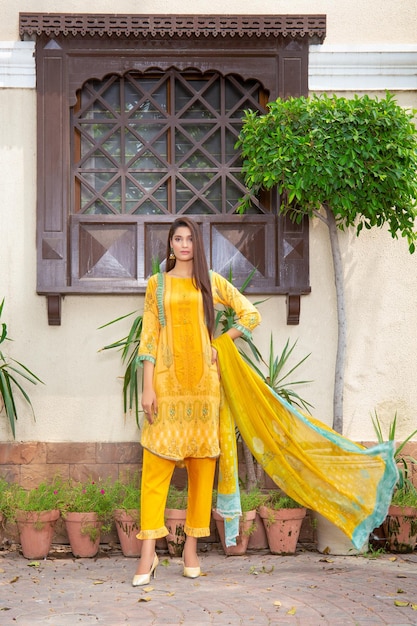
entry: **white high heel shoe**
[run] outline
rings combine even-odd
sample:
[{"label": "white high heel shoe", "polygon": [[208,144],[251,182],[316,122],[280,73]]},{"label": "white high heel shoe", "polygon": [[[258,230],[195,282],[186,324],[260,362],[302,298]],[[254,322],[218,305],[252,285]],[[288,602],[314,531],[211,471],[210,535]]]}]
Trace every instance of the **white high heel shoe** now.
[{"label": "white high heel shoe", "polygon": [[188,567],[184,565],[183,572],[183,576],[191,579],[198,578],[201,574],[201,568],[199,567]]},{"label": "white high heel shoe", "polygon": [[145,574],[138,574],[134,575],[132,582],[132,586],[137,587],[135,586],[140,586],[145,585],[150,583],[151,577],[156,578],[156,571],[159,561],[157,554],[155,554],[149,573]]}]

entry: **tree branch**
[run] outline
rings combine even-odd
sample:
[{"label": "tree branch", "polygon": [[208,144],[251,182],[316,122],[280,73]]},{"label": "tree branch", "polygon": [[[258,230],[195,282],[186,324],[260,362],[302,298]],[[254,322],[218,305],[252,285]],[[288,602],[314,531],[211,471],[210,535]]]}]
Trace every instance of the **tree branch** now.
[{"label": "tree branch", "polygon": [[312,213],[314,214],[312,215],[320,220],[329,227],[328,219],[316,209],[313,209]]}]

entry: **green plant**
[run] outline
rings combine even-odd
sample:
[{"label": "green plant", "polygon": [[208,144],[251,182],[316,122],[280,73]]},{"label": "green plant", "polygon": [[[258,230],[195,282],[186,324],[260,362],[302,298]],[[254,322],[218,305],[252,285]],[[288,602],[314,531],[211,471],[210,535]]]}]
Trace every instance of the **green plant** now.
[{"label": "green plant", "polygon": [[61,507],[61,514],[65,518],[66,514],[70,512],[90,513],[95,512],[100,520],[102,532],[110,529],[114,510],[117,499],[117,489],[113,489],[113,484],[109,479],[104,481],[99,479],[98,481],[90,480],[85,482],[69,481],[63,484],[62,492],[63,494],[63,503]]},{"label": "green plant", "polygon": [[[141,337],[143,319],[143,315],[137,315],[134,319],[127,336],[103,347],[101,350],[118,349],[121,351],[121,360],[125,367],[125,372],[123,378],[123,389],[124,411],[125,413],[133,408],[135,409],[136,422],[139,428],[139,385],[138,376],[141,371],[140,361],[137,355]],[[101,329],[134,315],[137,312],[132,312],[106,323],[98,328]]]},{"label": "green plant", "polygon": [[141,491],[140,484],[140,477],[137,471],[133,475],[129,475],[125,481],[116,480],[112,487],[115,508],[127,511],[136,510],[140,510],[140,495]]},{"label": "green plant", "polygon": [[[256,511],[264,502],[267,496],[263,493],[257,488],[255,488],[248,491],[240,490],[240,497],[242,513],[242,520],[246,522],[246,516],[249,511]],[[247,529],[243,531],[243,535],[251,536],[256,530],[256,523],[254,520]]]},{"label": "green plant", "polygon": [[16,483],[7,483],[4,479],[0,479],[0,511],[7,520],[16,522],[18,517],[23,512],[28,513],[60,510],[63,501],[62,480],[58,477],[50,482],[42,482],[38,486],[31,489],[26,489]]},{"label": "green plant", "polygon": [[58,478],[51,482],[41,482],[38,486],[28,490],[19,485],[14,484],[11,489],[11,493],[15,509],[23,511],[42,511],[58,509],[62,506],[64,494],[62,486],[62,481]]},{"label": "green plant", "polygon": [[410,507],[417,508],[417,490],[413,484],[409,481],[401,488],[397,488],[394,492],[391,502],[392,505],[396,505],[402,507]]},{"label": "green plant", "polygon": [[278,489],[273,489],[275,490],[270,490],[264,502],[264,506],[273,510],[302,508],[304,507],[292,498],[288,496]]},{"label": "green plant", "polygon": [[[2,406],[0,404],[0,411],[4,408],[7,417],[9,421],[13,436],[15,438],[16,421],[18,418],[18,414],[15,397],[15,389],[19,392],[30,407],[34,416],[33,406],[29,397],[23,386],[19,383],[19,378],[23,378],[33,384],[42,383],[41,379],[36,376],[33,372],[20,362],[8,356],[0,349],[0,398]],[[7,324],[1,321],[0,336],[0,345],[7,341],[12,341],[8,336]],[[4,297],[0,305],[0,319],[3,312]]]},{"label": "green plant", "polygon": [[187,507],[188,494],[186,488],[180,489],[173,485],[170,485],[167,498],[166,504],[166,508],[173,509],[186,509]]},{"label": "green plant", "polygon": [[288,381],[288,379],[294,371],[302,365],[311,354],[306,355],[302,359],[292,366],[290,370],[284,373],[285,368],[289,359],[290,358],[297,343],[297,340],[290,346],[288,339],[280,355],[275,355],[272,332],[271,334],[268,361],[264,359],[258,349],[253,344],[253,351],[256,357],[257,361],[262,363],[266,369],[266,375],[246,353],[240,351],[241,355],[247,362],[268,385],[279,395],[291,404],[296,405],[308,411],[312,406],[291,388],[295,385],[300,385],[309,383],[312,381]]},{"label": "green plant", "polygon": [[241,490],[240,495],[242,514],[249,511],[256,510],[266,501],[267,495],[261,492],[259,488],[255,488],[248,491]]},{"label": "green plant", "polygon": [[268,514],[266,518],[266,522],[269,529],[276,521],[276,518],[273,512],[283,509],[287,509],[304,508],[300,504],[290,497],[288,496],[279,489],[273,489],[275,490],[270,490],[263,504],[264,507],[266,507]]},{"label": "green plant", "polygon": [[4,518],[6,519],[10,517],[10,509],[9,511],[10,503],[10,493],[11,485],[2,477],[0,477],[0,513],[2,513]]},{"label": "green plant", "polygon": [[375,559],[386,554],[386,551],[384,547],[375,547],[371,544],[370,543],[368,550],[360,555],[362,556],[362,557],[370,559]]},{"label": "green plant", "polygon": [[[392,504],[403,506],[417,506],[417,490],[412,481],[412,465],[417,464],[417,460],[410,455],[403,453],[404,448],[409,441],[417,434],[417,428],[403,440],[395,449],[394,456],[399,472],[399,476],[392,500]],[[376,411],[371,417],[373,425],[379,444],[386,441],[383,432],[381,423]],[[388,430],[388,440],[396,443],[397,417],[396,412],[394,418],[390,424]]]},{"label": "green plant", "polygon": [[245,181],[248,191],[240,206],[241,211],[248,210],[258,191],[276,186],[280,195],[280,212],[289,215],[293,221],[300,222],[306,216],[318,218],[328,227],[335,277],[338,325],[338,336],[333,399],[334,410],[333,427],[339,432],[343,432],[343,395],[347,329],[342,258],[338,238],[338,230],[354,226],[358,235],[364,229],[387,225],[392,236],[396,238],[398,233],[407,238],[410,252],[414,252],[416,236],[415,227],[417,188],[417,129],[414,123],[415,111],[407,111],[395,102],[394,96],[388,94],[381,100],[366,95],[349,99],[332,95],[291,98],[270,103],[266,115],[251,110],[246,112],[236,148],[241,146]]}]

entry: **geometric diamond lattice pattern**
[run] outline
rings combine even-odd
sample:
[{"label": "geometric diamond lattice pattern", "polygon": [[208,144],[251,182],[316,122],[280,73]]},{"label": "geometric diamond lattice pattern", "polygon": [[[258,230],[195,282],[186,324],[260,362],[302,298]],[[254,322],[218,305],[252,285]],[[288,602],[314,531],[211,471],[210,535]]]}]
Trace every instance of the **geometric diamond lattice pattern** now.
[{"label": "geometric diamond lattice pattern", "polygon": [[79,278],[94,278],[137,279],[136,260],[136,225],[100,225],[80,224],[79,259]]},{"label": "geometric diamond lattice pattern", "polygon": [[62,238],[44,237],[42,240],[42,258],[49,260],[59,260],[63,259],[63,242]]},{"label": "geometric diamond lattice pattern", "polygon": [[[156,70],[150,74],[128,72],[122,77],[111,74],[99,81],[90,79],[80,92],[79,106],[73,110],[73,167],[76,205],[73,212],[82,214],[141,215],[184,213],[213,215],[218,213],[233,214],[245,189],[242,182],[240,152],[234,147],[242,125],[244,110],[261,110],[262,87],[256,79],[244,81],[233,75],[225,77],[215,71],[205,75],[190,71],[181,72],[172,68],[166,71]],[[264,212],[258,206],[255,212]]]},{"label": "geometric diamond lattice pattern", "polygon": [[283,244],[284,258],[288,260],[304,260],[304,243],[303,239],[297,237],[295,238],[285,238]]}]

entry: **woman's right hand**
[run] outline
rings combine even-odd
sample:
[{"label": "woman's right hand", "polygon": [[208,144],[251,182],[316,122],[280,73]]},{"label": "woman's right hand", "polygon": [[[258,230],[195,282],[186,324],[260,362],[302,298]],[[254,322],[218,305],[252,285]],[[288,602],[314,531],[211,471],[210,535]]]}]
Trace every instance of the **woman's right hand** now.
[{"label": "woman's right hand", "polygon": [[146,418],[149,423],[152,424],[157,413],[158,408],[157,405],[157,400],[156,395],[153,388],[149,389],[144,389],[142,395],[142,402],[141,400],[143,410]]},{"label": "woman's right hand", "polygon": [[149,423],[152,424],[157,413],[158,409],[156,396],[153,383],[154,365],[151,361],[145,359],[144,363],[143,380],[142,406],[146,418]]}]

